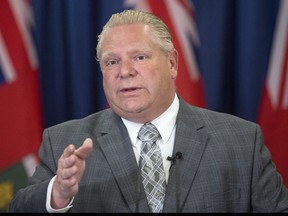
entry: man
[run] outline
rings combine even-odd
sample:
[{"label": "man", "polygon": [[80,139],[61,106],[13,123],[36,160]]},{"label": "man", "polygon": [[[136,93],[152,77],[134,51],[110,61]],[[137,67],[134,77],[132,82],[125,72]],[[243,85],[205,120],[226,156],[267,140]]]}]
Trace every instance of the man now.
[{"label": "man", "polygon": [[[134,10],[126,10],[111,17],[98,38],[97,55],[103,75],[103,85],[110,108],[79,120],[72,120],[46,129],[43,134],[43,141],[39,151],[41,161],[30,181],[29,185],[16,194],[10,206],[10,212],[186,212],[288,212],[288,190],[283,184],[282,179],[271,160],[271,156],[264,144],[261,130],[257,124],[230,115],[215,112],[189,105],[176,93],[175,82],[178,71],[178,54],[173,45],[169,31],[164,23],[152,14]],[[154,159],[149,159],[144,153],[144,148],[138,130],[148,123],[155,125],[158,132],[155,148],[160,147],[161,159],[157,166],[158,174],[153,173],[152,180],[157,181],[161,179],[152,190],[162,189],[152,194],[146,193],[149,174],[145,173]],[[146,166],[142,172],[142,164]]]}]

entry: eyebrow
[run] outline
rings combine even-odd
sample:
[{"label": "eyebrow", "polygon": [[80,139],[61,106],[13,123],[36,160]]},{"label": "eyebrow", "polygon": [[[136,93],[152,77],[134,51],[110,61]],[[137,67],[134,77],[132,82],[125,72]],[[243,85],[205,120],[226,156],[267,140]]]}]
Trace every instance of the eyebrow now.
[{"label": "eyebrow", "polygon": [[[128,50],[128,55],[133,55],[137,53],[146,53],[150,54],[152,53],[151,49],[143,48],[145,49],[133,49],[129,51]],[[103,52],[102,55],[101,60],[104,59],[111,57],[117,57],[118,55],[117,53],[113,52],[106,52],[108,53]]]}]

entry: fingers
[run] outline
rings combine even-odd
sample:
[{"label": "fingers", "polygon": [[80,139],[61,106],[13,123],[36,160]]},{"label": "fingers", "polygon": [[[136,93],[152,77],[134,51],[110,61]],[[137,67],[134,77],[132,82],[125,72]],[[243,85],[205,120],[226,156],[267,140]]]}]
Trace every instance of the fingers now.
[{"label": "fingers", "polygon": [[91,139],[87,138],[77,150],[74,145],[71,144],[65,148],[62,155],[59,159],[58,164],[57,175],[53,188],[53,199],[62,200],[66,201],[76,194],[78,191],[78,185],[83,175],[85,168],[85,160],[91,152],[93,148],[93,143]]},{"label": "fingers", "polygon": [[90,138],[86,138],[81,147],[80,147],[76,150],[75,151],[75,155],[79,157],[79,158],[84,160],[90,153],[92,151],[93,147],[93,143],[91,139]]},{"label": "fingers", "polygon": [[69,177],[73,175],[77,172],[77,168],[73,168],[78,163],[81,161],[85,160],[88,155],[89,155],[93,148],[93,143],[91,139],[89,138],[88,137],[78,149],[75,149],[75,146],[71,144],[65,149],[60,159],[59,160],[58,167],[61,171],[62,175],[61,175],[63,179],[69,178]]},{"label": "fingers", "polygon": [[61,178],[64,179],[62,180],[69,179],[76,174],[78,170],[76,166],[71,166],[73,167],[70,167],[63,169],[62,170],[60,174],[61,174]]},{"label": "fingers", "polygon": [[73,154],[75,150],[75,146],[71,144],[69,146],[65,148],[62,156],[64,159],[68,157]]}]

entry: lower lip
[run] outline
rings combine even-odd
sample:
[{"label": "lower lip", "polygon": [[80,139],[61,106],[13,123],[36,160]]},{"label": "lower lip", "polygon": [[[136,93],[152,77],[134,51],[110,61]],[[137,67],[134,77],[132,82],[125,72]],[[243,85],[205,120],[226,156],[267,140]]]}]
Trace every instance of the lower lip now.
[{"label": "lower lip", "polygon": [[136,94],[142,89],[133,89],[135,90],[121,91],[121,93],[127,95]]}]

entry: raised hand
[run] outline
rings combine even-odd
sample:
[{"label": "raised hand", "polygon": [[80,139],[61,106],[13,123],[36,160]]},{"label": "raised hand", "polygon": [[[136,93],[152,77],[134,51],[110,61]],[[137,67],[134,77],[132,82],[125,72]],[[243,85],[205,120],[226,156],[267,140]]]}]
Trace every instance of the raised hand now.
[{"label": "raised hand", "polygon": [[72,198],[72,197],[76,195],[78,191],[78,186],[81,179],[83,175],[85,168],[85,158],[89,155],[93,148],[93,144],[92,139],[88,138],[83,142],[82,146],[75,150],[75,146],[72,144],[65,148],[61,156],[58,161],[58,168],[56,178],[53,185],[51,201],[51,207],[56,209],[58,208],[62,208],[66,207]]}]

